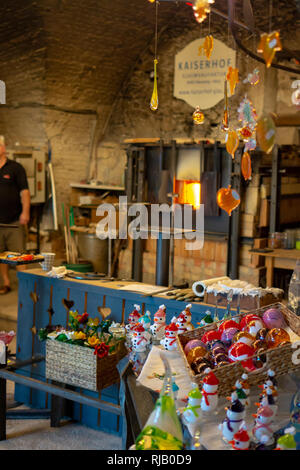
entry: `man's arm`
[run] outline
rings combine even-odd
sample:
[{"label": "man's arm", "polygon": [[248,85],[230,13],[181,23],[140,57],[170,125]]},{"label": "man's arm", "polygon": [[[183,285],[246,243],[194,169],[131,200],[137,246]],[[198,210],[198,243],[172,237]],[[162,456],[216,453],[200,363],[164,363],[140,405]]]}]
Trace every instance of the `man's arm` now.
[{"label": "man's arm", "polygon": [[27,225],[30,219],[30,193],[28,189],[25,189],[21,191],[20,196],[21,194],[22,212],[20,216],[19,221],[21,225]]}]

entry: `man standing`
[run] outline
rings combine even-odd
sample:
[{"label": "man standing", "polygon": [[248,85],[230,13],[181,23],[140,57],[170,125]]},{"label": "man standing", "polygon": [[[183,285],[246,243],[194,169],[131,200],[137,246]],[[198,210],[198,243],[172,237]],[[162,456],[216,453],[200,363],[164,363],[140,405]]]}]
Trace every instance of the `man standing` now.
[{"label": "man standing", "polygon": [[[3,136],[0,136],[0,223],[11,225],[18,225],[18,228],[0,227],[0,253],[5,251],[24,252],[25,246],[25,231],[24,227],[28,224],[30,217],[30,194],[25,170],[22,165],[13,160],[9,160],[6,156],[5,144]],[[8,265],[0,263],[0,272],[3,280],[3,284],[0,288],[0,295],[6,294],[11,290],[8,272]]]}]

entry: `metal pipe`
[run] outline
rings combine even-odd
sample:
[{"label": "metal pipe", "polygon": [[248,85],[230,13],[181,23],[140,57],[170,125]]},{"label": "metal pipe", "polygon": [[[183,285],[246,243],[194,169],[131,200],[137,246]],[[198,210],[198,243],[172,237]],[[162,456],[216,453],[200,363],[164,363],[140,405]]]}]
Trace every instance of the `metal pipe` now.
[{"label": "metal pipe", "polygon": [[163,235],[160,231],[159,233],[157,241],[156,265],[156,285],[163,286],[168,286],[169,282],[169,263],[170,243],[170,239],[163,239]]},{"label": "metal pipe", "polygon": [[36,389],[57,396],[89,406],[121,416],[122,412],[120,405],[111,404],[102,400],[82,395],[80,393],[66,390],[59,387],[55,385],[50,385],[46,383],[39,380],[33,378],[29,378],[1,368],[0,373],[0,379],[10,380],[21,385]]}]

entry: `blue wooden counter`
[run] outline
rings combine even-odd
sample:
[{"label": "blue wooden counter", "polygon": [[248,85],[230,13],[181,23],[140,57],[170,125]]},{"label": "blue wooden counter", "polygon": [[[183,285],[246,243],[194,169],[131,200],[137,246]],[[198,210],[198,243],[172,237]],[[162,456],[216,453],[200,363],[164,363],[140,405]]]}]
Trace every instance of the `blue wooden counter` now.
[{"label": "blue wooden counter", "polygon": [[[45,343],[39,340],[38,331],[50,323],[67,327],[68,321],[68,313],[62,302],[64,298],[73,301],[75,305],[71,308],[79,313],[88,312],[91,317],[99,317],[98,308],[106,306],[111,308],[112,312],[110,318],[117,322],[126,321],[135,304],[140,304],[143,311],[149,310],[153,315],[161,304],[165,304],[167,309],[167,324],[183,310],[187,302],[171,300],[162,294],[158,296],[146,297],[136,293],[120,290],[120,285],[124,286],[129,283],[118,281],[109,282],[101,281],[81,281],[67,278],[63,279],[54,279],[47,277],[41,269],[33,269],[18,273],[19,285],[17,344],[17,360],[25,360],[36,354],[45,354]],[[99,411],[83,405],[74,404],[74,419],[93,428],[112,433],[120,434],[122,428],[119,417],[103,411]],[[50,397],[46,393],[16,384],[15,399],[31,407],[44,409],[50,406]],[[103,390],[99,394],[83,389],[82,393],[95,397],[100,396],[103,400],[118,404],[118,386],[114,385]],[[215,307],[200,303],[192,303],[192,320],[195,328],[209,308],[213,313]],[[21,372],[45,381],[45,363],[41,362],[32,366],[28,366]],[[224,314],[225,310],[221,307],[218,312],[221,319]]]}]

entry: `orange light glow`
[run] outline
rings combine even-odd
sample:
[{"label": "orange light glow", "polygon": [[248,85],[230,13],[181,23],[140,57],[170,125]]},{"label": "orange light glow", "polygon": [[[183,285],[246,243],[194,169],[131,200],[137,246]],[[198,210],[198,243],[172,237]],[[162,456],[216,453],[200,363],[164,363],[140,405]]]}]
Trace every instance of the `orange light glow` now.
[{"label": "orange light glow", "polygon": [[175,185],[175,191],[178,195],[176,202],[180,204],[189,204],[193,206],[193,209],[199,209],[201,202],[201,185],[198,181],[184,180],[176,180]]}]

